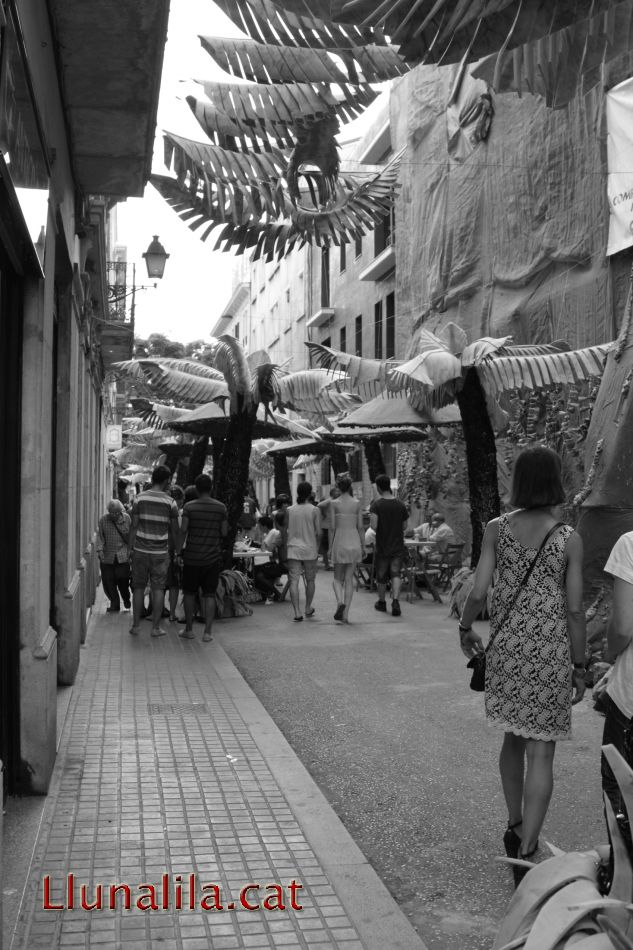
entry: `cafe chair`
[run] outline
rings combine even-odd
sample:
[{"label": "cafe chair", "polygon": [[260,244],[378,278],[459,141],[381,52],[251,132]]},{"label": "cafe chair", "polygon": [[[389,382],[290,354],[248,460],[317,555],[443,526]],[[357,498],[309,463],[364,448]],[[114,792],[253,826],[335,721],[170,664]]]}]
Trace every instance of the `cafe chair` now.
[{"label": "cafe chair", "polygon": [[447,545],[446,549],[439,559],[438,562],[429,573],[431,574],[438,587],[445,591],[449,589],[454,575],[462,566],[464,543],[452,543]]},{"label": "cafe chair", "polygon": [[374,558],[372,557],[371,563],[359,562],[356,566],[354,572],[354,576],[356,583],[356,590],[358,591],[361,585],[367,590],[374,590],[375,586],[374,573],[375,573],[374,564]]}]

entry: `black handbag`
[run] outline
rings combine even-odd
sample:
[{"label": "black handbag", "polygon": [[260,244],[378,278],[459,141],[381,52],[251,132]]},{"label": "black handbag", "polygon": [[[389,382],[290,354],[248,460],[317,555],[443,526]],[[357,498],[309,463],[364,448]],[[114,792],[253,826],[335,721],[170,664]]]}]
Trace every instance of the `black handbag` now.
[{"label": "black handbag", "polygon": [[469,685],[471,690],[481,692],[485,691],[486,659],[486,655],[494,640],[507,620],[520,594],[525,587],[540,555],[551,536],[564,523],[558,522],[552,527],[543,540],[534,558],[530,564],[502,620],[497,626],[484,651],[476,654],[469,661],[466,666],[473,671]]}]

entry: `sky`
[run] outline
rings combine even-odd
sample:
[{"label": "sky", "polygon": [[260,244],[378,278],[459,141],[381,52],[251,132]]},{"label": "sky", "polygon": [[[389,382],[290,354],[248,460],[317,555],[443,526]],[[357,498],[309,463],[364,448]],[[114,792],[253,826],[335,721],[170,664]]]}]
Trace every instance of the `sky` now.
[{"label": "sky", "polygon": [[[203,242],[186,225],[148,183],[143,199],[129,199],[118,206],[120,242],[128,247],[128,261],[136,263],[137,285],[149,284],[151,289],[139,290],[136,296],[136,336],[144,339],[152,332],[164,333],[171,339],[185,343],[199,339],[210,340],[210,331],[231,297],[233,253],[212,252],[213,238]],[[207,138],[183,99],[188,94],[202,95],[202,89],[192,79],[236,81],[220,69],[201,46],[198,35],[241,36],[240,30],[209,0],[172,0],[159,104],[153,172],[168,174],[163,162],[163,131],[169,131],[203,142]],[[169,255],[164,275],[155,291],[146,277],[146,270],[142,255],[156,233]],[[345,126],[340,139],[358,134],[371,113],[371,106],[365,115]]]},{"label": "sky", "polygon": [[[210,338],[210,330],[231,296],[231,273],[233,257],[230,253],[212,252],[213,239],[202,242],[167,204],[149,183],[143,197],[119,203],[117,212],[119,243],[128,247],[127,260],[136,265],[136,288],[148,285],[149,289],[137,291],[135,322],[137,336],[143,338],[154,332],[166,334],[170,339],[185,343],[193,340]],[[204,142],[206,137],[183,98],[190,93],[200,95],[202,89],[191,81],[196,78],[212,79],[227,78],[200,45],[198,35],[239,36],[238,28],[209,0],[171,0],[167,43],[165,50],[154,153],[153,172],[163,174],[169,173],[163,162],[163,131],[168,131]],[[169,256],[163,278],[154,290],[148,277],[142,256],[154,235],[158,235]]]}]

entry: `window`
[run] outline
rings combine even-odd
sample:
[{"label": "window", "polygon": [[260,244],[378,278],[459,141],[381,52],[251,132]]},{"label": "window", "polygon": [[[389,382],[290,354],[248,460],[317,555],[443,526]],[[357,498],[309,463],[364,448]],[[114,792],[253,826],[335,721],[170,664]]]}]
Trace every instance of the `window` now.
[{"label": "window", "polygon": [[382,253],[385,249],[393,245],[395,236],[394,223],[394,210],[393,207],[390,211],[382,220],[376,228],[374,232],[374,254],[377,256]]},{"label": "window", "polygon": [[240,325],[238,321],[234,326],[234,336],[238,339],[239,339],[240,333]]},{"label": "window", "polygon": [[346,268],[346,244],[341,240],[340,249],[340,273],[344,272]]},{"label": "window", "polygon": [[386,342],[385,359],[395,359],[395,292],[390,292],[386,298]]},{"label": "window", "polygon": [[360,257],[362,253],[362,236],[357,236],[355,240],[355,257],[356,259]]},{"label": "window", "polygon": [[321,345],[328,347],[331,347],[331,337],[327,337],[321,341]]},{"label": "window", "polygon": [[330,306],[330,261],[329,246],[325,246],[321,248],[321,308],[327,308]]},{"label": "window", "polygon": [[383,324],[382,301],[377,301],[374,306],[374,355],[375,359],[382,359],[383,353]]},{"label": "window", "polygon": [[362,315],[358,315],[355,320],[355,355],[362,356],[362,351],[363,347],[362,342],[363,333],[362,320]]},{"label": "window", "polygon": [[340,333],[339,348],[341,352],[346,352],[347,345],[346,340],[346,326],[340,328]]}]

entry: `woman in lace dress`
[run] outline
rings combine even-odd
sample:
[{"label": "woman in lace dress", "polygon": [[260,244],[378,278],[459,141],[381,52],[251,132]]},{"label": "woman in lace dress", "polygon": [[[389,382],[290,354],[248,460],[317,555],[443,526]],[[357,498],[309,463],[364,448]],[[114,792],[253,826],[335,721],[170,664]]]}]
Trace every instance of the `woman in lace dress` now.
[{"label": "woman in lace dress", "polygon": [[[559,455],[544,446],[532,446],[519,453],[513,471],[511,503],[517,509],[488,523],[472,590],[467,600],[459,624],[461,648],[468,658],[483,650],[482,641],[470,626],[485,604],[488,587],[495,576],[491,612],[491,638],[487,655],[485,697],[486,714],[489,724],[505,731],[499,762],[502,786],[508,809],[508,826],[503,839],[508,856],[530,858],[535,852],[553,789],[553,761],[556,741],[571,738],[571,706],[581,699],[585,688],[584,678],[586,635],[582,595],[582,540],[571,527],[557,523],[554,509],[564,500]],[[534,561],[532,572],[525,583],[525,575]],[[519,880],[525,870],[515,875]]]},{"label": "woman in lace dress", "polygon": [[341,495],[330,503],[329,537],[330,541],[330,559],[334,568],[333,587],[337,602],[334,620],[349,623],[349,611],[353,595],[354,572],[356,564],[363,560],[365,545],[361,503],[352,496],[352,481],[346,476],[340,476],[337,480],[337,486]]}]

